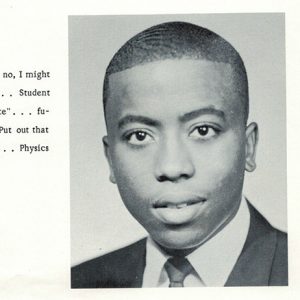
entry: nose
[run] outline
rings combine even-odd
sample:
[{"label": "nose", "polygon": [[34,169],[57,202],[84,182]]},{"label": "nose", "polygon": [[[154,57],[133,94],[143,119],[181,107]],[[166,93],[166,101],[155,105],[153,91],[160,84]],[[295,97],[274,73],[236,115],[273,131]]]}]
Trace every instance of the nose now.
[{"label": "nose", "polygon": [[176,182],[187,179],[191,178],[194,174],[195,170],[193,162],[186,145],[185,146],[184,142],[177,138],[176,138],[166,140],[161,146],[158,152],[158,157],[156,163],[155,173],[156,179],[160,182],[167,181]]}]

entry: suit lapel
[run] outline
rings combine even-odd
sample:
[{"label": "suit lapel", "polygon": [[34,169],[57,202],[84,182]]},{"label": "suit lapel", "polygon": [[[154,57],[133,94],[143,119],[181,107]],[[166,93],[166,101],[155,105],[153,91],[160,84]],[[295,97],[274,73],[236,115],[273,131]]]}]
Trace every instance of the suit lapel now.
[{"label": "suit lapel", "polygon": [[146,239],[143,239],[127,248],[122,255],[122,259],[119,263],[117,270],[114,270],[114,281],[113,285],[117,287],[128,287],[135,288],[142,287],[143,279],[143,275],[145,267],[146,247]]},{"label": "suit lapel", "polygon": [[269,279],[276,246],[277,237],[275,232],[267,221],[259,214],[255,208],[248,203],[250,214],[250,226],[248,235],[241,254],[238,260],[225,285],[226,286],[267,286],[269,283]]}]

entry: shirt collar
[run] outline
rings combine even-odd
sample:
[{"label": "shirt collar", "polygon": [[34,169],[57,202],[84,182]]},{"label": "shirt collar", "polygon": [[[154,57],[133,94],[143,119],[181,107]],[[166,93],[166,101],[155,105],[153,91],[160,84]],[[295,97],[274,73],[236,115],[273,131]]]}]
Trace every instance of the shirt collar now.
[{"label": "shirt collar", "polygon": [[[189,255],[187,257],[197,273],[206,286],[224,286],[234,266],[237,261],[246,240],[250,224],[250,213],[245,199],[243,196],[240,206],[236,215],[220,232],[210,239]],[[164,264],[169,256],[163,252],[159,246],[153,241],[151,237],[148,236],[146,248],[146,264],[143,281],[143,286],[153,287],[158,286],[161,282],[166,280],[165,276],[165,272],[162,272]]]}]

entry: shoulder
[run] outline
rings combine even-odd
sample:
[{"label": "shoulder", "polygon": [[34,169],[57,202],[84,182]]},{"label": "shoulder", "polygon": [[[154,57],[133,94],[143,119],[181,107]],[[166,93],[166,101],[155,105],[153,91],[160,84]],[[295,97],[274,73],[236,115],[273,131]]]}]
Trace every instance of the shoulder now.
[{"label": "shoulder", "polygon": [[247,237],[243,249],[237,262],[226,284],[228,286],[283,286],[288,284],[287,243],[287,234],[275,228],[248,202],[248,206],[250,211],[250,225]]},{"label": "shoulder", "polygon": [[135,243],[115,251],[80,264],[71,268],[71,287],[74,288],[120,287],[129,287],[127,286],[133,283],[127,281],[136,276],[136,273],[140,271],[139,269],[144,267],[143,260],[144,262],[146,238]]},{"label": "shoulder", "polygon": [[272,258],[270,270],[269,285],[288,285],[288,234],[275,228],[253,207],[250,207],[251,217],[251,223],[250,227],[249,236],[251,234],[256,237],[252,240],[257,242],[257,246],[260,248],[264,247],[266,250],[266,255],[271,255],[272,253]]},{"label": "shoulder", "polygon": [[250,213],[250,224],[249,233],[248,239],[255,240],[259,239],[263,240],[267,240],[265,239],[270,236],[275,240],[276,244],[275,243],[276,248],[282,248],[286,247],[287,243],[287,233],[277,229],[269,223],[269,222],[253,205],[248,202],[248,205]]},{"label": "shoulder", "polygon": [[288,285],[288,244],[287,240],[288,238],[287,234],[283,232],[276,229],[274,229],[277,238],[276,241],[276,245],[271,273],[270,278],[270,285],[276,286],[277,285],[281,286],[284,285]]}]

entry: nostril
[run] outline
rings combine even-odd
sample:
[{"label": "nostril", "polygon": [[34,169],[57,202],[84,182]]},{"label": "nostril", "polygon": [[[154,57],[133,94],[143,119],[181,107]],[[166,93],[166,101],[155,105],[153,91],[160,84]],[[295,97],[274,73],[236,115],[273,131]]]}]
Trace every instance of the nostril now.
[{"label": "nostril", "polygon": [[160,182],[168,181],[172,181],[174,182],[178,181],[182,179],[187,179],[191,177],[187,174],[185,174],[183,173],[178,176],[162,175],[158,176],[157,179]]},{"label": "nostril", "polygon": [[162,175],[157,178],[159,182],[163,182],[168,180],[167,176],[163,175]]}]

